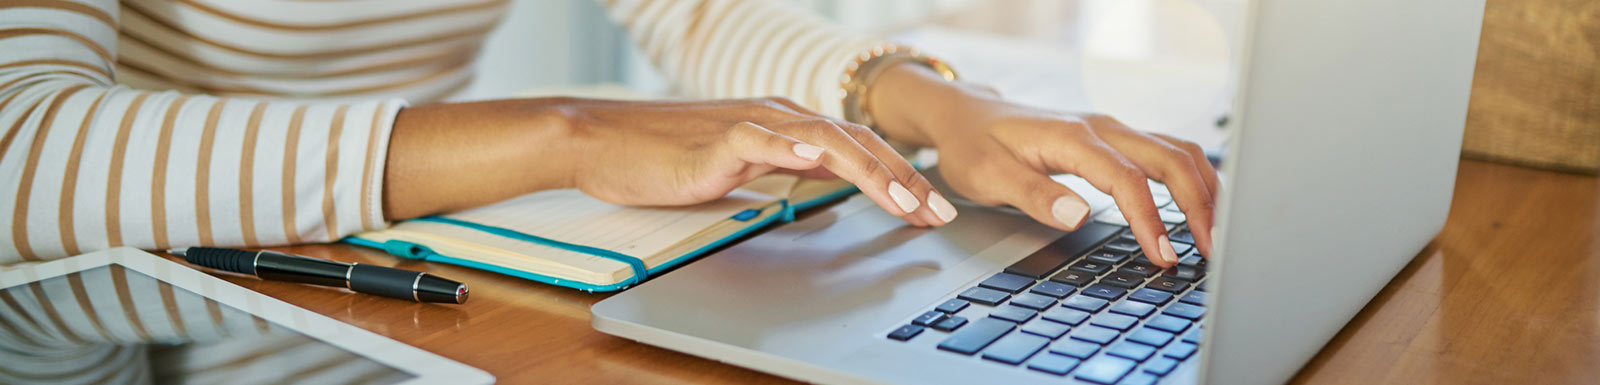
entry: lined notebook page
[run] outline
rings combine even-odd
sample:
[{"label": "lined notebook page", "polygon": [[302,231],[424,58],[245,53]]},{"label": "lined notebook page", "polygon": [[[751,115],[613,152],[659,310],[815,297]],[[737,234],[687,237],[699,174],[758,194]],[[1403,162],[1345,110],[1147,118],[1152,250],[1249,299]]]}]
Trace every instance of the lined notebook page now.
[{"label": "lined notebook page", "polygon": [[[649,258],[707,228],[747,209],[764,207],[780,198],[744,190],[736,190],[725,198],[695,206],[658,208],[630,207],[611,204],[587,196],[576,190],[556,190],[530,194],[495,204],[447,215],[451,218],[490,226],[499,227],[562,242],[605,249],[646,260],[647,267],[664,261],[653,261]],[[548,247],[528,242],[517,242],[525,245],[511,251],[576,266],[623,265],[605,258]],[[478,243],[485,236],[499,238],[486,233],[450,231],[452,238]],[[492,243],[505,245],[504,241],[496,240]]]}]

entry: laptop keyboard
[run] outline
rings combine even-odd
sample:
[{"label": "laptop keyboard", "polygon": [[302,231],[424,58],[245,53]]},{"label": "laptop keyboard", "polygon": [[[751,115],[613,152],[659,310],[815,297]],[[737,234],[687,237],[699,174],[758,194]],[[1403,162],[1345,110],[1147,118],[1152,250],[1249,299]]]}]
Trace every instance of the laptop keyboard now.
[{"label": "laptop keyboard", "polygon": [[1092,221],[988,278],[928,310],[887,334],[887,338],[898,341],[933,339],[942,353],[978,356],[990,363],[1102,384],[1153,384],[1197,353],[1206,307],[1205,261],[1199,254],[1177,208],[1168,203],[1163,218],[1169,221],[1169,238],[1181,259],[1178,266],[1164,270],[1147,260],[1125,225]]}]

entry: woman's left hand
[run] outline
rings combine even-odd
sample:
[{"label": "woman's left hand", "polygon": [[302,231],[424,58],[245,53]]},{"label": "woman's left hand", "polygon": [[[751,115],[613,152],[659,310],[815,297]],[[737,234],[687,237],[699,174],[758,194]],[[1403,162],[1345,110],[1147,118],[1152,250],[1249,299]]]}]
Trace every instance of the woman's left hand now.
[{"label": "woman's left hand", "polygon": [[1082,176],[1096,188],[1113,196],[1145,254],[1155,263],[1168,268],[1178,261],[1146,179],[1164,182],[1186,217],[1201,253],[1209,256],[1215,200],[1220,188],[1217,174],[1198,145],[1176,138],[1133,130],[1112,118],[1097,114],[1075,114],[1038,109],[1004,101],[991,88],[946,81],[930,70],[915,64],[901,64],[884,72],[873,85],[867,104],[888,138],[939,149],[941,174],[955,191],[980,204],[1014,206],[1040,222],[1067,231],[1076,230],[1087,219],[1090,208],[1080,196],[1048,176],[1059,172]]}]

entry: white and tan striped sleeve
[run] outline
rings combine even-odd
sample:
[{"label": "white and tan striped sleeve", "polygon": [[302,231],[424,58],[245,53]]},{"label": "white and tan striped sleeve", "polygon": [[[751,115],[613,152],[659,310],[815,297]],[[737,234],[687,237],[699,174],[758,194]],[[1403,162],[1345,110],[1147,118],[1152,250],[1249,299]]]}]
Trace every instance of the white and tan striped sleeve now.
[{"label": "white and tan striped sleeve", "polygon": [[383,226],[380,195],[382,171],[392,119],[405,102],[399,99],[348,103],[306,103],[220,98],[171,92],[145,91],[116,86],[113,68],[117,35],[117,1],[13,0],[0,3],[0,112],[0,218],[0,264],[55,258],[124,244],[152,250],[191,245],[251,246],[330,241],[354,232]]},{"label": "white and tan striped sleeve", "polygon": [[598,0],[607,7],[611,18],[623,26],[641,50],[685,92],[691,95],[710,98],[785,97],[825,115],[842,118],[843,78],[856,57],[874,48],[886,46],[886,42],[848,31],[799,6],[773,0]]}]

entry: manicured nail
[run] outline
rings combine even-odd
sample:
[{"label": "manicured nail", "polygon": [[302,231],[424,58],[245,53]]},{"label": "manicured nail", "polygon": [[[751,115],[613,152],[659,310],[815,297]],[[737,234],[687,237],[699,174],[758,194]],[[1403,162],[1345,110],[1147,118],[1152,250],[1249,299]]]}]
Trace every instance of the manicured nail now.
[{"label": "manicured nail", "polygon": [[818,159],[824,150],[822,147],[802,143],[798,143],[793,146],[793,152],[798,156],[806,160],[814,160]]},{"label": "manicured nail", "polygon": [[1170,263],[1177,264],[1178,259],[1167,235],[1164,234],[1158,237],[1159,248],[1163,259]]},{"label": "manicured nail", "polygon": [[912,213],[920,204],[911,192],[898,181],[891,181],[888,187],[888,192],[891,198],[904,213]]},{"label": "manicured nail", "polygon": [[927,199],[930,208],[935,215],[943,222],[950,223],[958,214],[954,206],[936,191],[931,191]]},{"label": "manicured nail", "polygon": [[1080,224],[1089,213],[1089,207],[1082,202],[1064,195],[1053,202],[1051,209],[1052,214],[1057,221],[1068,226],[1076,226]]}]

